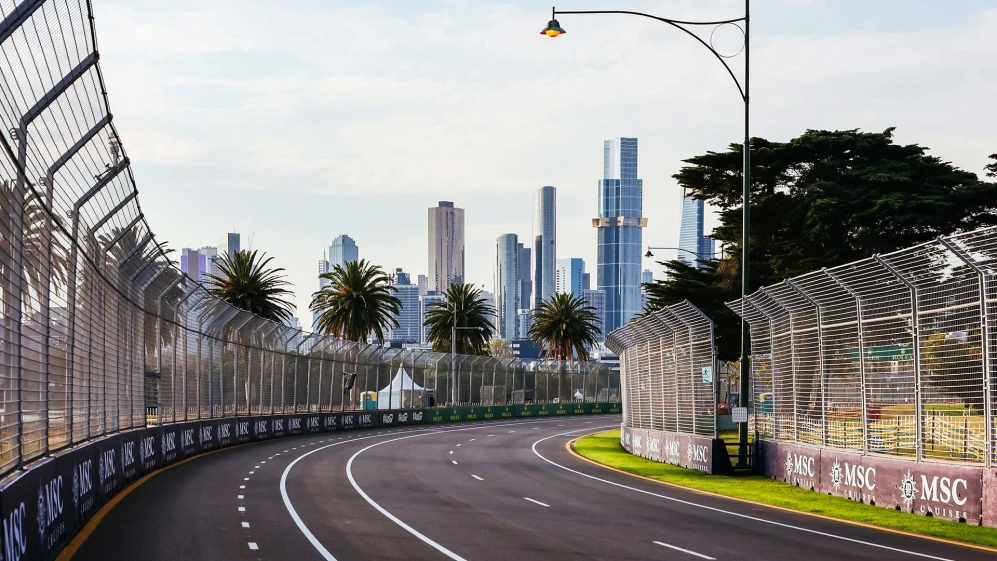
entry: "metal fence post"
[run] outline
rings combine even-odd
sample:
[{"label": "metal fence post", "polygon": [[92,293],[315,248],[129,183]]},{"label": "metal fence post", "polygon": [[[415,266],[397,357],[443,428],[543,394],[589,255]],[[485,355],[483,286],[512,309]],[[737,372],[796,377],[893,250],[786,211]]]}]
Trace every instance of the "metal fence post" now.
[{"label": "metal fence post", "polygon": [[822,268],[821,271],[833,282],[854,298],[856,309],[856,323],[858,346],[861,400],[862,448],[863,453],[869,453],[869,420],[867,398],[866,364],[865,339],[863,325],[864,312],[862,297],[841,280],[837,275],[827,268]]},{"label": "metal fence post", "polygon": [[924,448],[923,433],[923,406],[921,362],[920,357],[921,348],[918,309],[918,296],[917,287],[878,254],[873,256],[874,260],[882,266],[893,276],[903,283],[910,290],[911,310],[912,344],[914,369],[916,418],[915,425],[916,437],[915,452],[917,461],[923,461]]},{"label": "metal fence post", "polygon": [[821,372],[820,379],[822,431],[822,445],[827,447],[828,439],[827,401],[825,383],[826,376],[824,339],[823,328],[823,313],[822,306],[814,299],[809,296],[800,286],[789,279],[785,279],[785,284],[814,307],[816,314],[816,323],[818,342],[818,357],[820,372]]}]

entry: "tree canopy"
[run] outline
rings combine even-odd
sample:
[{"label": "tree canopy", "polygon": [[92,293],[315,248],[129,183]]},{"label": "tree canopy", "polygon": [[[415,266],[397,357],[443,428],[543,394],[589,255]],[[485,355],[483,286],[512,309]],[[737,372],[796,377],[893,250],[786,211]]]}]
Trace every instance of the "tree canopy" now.
[{"label": "tree canopy", "polygon": [[[940,235],[997,224],[997,183],[982,181],[978,176],[928,154],[928,148],[915,144],[894,144],[892,127],[880,133],[863,132],[857,129],[838,131],[810,130],[786,143],[757,138],[751,139],[751,290],[823,267],[829,267],[921,243]],[[682,187],[693,189],[697,197],[720,211],[720,223],[712,236],[727,248],[727,258],[703,270],[668,261],[668,278],[649,285],[649,310],[687,298],[716,320],[720,354],[732,358],[738,355],[739,337],[723,336],[724,331],[736,333],[735,327],[723,323],[738,320],[722,304],[740,295],[742,168],[742,145],[732,143],[726,152],[711,152],[685,160],[686,166],[673,176]],[[997,153],[986,170],[997,175]]]},{"label": "tree canopy", "polygon": [[372,333],[379,343],[384,341],[390,328],[400,326],[396,318],[402,309],[402,301],[394,295],[398,290],[390,283],[390,277],[379,267],[362,259],[335,266],[332,271],[320,275],[320,279],[328,280],[329,284],[312,294],[311,310],[318,315],[316,330],[322,333],[352,341],[365,342]]}]

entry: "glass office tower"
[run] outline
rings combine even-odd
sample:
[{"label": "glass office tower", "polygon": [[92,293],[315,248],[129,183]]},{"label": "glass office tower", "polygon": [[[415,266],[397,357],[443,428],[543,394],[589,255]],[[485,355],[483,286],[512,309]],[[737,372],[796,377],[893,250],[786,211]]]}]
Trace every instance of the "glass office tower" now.
[{"label": "glass office tower", "polygon": [[544,186],[537,190],[535,198],[534,243],[533,251],[534,275],[533,287],[534,309],[540,302],[548,300],[555,290],[556,240],[556,189],[551,186]]}]

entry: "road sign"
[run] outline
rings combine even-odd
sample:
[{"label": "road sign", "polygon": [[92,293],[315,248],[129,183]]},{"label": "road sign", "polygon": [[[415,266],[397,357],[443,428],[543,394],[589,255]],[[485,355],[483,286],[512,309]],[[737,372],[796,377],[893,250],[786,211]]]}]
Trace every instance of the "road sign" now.
[{"label": "road sign", "polygon": [[748,420],[748,409],[745,407],[732,407],[732,421],[735,423],[746,423]]},{"label": "road sign", "polygon": [[713,376],[712,367],[708,366],[702,368],[702,383],[713,383]]}]

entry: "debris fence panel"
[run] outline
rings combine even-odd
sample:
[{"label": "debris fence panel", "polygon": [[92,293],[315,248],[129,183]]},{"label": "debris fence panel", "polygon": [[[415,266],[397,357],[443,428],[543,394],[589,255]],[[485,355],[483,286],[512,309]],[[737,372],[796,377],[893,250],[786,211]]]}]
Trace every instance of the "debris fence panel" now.
[{"label": "debris fence panel", "polygon": [[690,302],[684,301],[647,314],[610,333],[606,345],[620,356],[620,383],[623,388],[624,427],[661,430],[672,433],[717,437],[717,388],[720,379],[717,370],[713,322]]},{"label": "debris fence panel", "polygon": [[946,236],[906,249],[815,272],[760,289],[744,299],[727,304],[751,326],[752,417],[759,436],[805,444],[926,461],[945,461],[991,466],[996,461],[994,441],[997,437],[995,372],[997,361],[997,227]]}]

